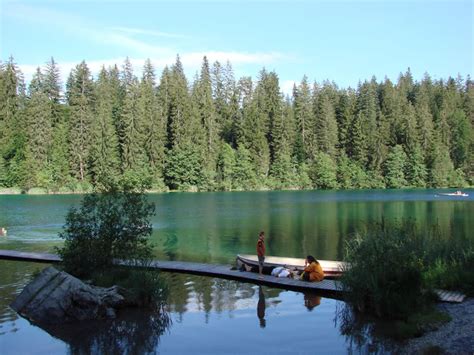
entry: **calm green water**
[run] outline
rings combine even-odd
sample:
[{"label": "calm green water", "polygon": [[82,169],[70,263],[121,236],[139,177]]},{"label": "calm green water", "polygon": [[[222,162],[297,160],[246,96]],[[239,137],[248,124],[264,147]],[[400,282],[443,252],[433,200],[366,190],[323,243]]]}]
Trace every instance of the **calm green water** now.
[{"label": "calm green water", "polygon": [[[260,230],[265,230],[268,254],[295,257],[302,257],[310,253],[321,259],[341,259],[345,239],[369,222],[399,220],[405,218],[415,218],[421,231],[433,224],[438,224],[445,238],[470,238],[474,227],[474,190],[467,190],[469,197],[453,197],[438,195],[440,190],[374,190],[368,191],[310,191],[266,192],[198,193],[149,194],[151,201],[156,203],[156,215],[153,219],[154,232],[152,238],[158,257],[175,260],[187,260],[213,262],[233,262],[237,253],[255,253],[256,236]],[[61,242],[57,235],[64,223],[64,217],[69,207],[80,202],[81,196],[73,195],[51,196],[35,196],[18,195],[14,196],[0,196],[0,225],[8,228],[8,238],[0,239],[0,248],[11,248],[27,250],[50,250]]]},{"label": "calm green water", "polygon": [[[128,313],[114,321],[57,329],[41,329],[20,318],[8,306],[36,270],[45,265],[18,262],[0,261],[0,354],[125,353],[226,353],[329,353],[390,351],[390,344],[383,343],[367,334],[348,334],[337,314],[345,307],[343,302],[311,295],[210,278],[185,275],[163,274],[170,286],[169,315],[171,323],[166,326],[157,323],[154,314]],[[471,196],[462,199],[438,195],[439,190],[413,190],[385,191],[193,193],[149,195],[157,206],[153,238],[157,256],[166,259],[232,263],[237,253],[254,253],[257,233],[262,229],[267,233],[267,254],[300,257],[310,253],[321,259],[340,259],[345,239],[369,222],[415,217],[420,231],[437,222],[445,238],[473,239],[474,190],[466,190]],[[8,228],[8,237],[0,239],[0,248],[49,251],[62,242],[56,237],[64,222],[64,216],[70,206],[80,203],[81,196],[64,195],[60,196],[0,196],[0,225]]]}]

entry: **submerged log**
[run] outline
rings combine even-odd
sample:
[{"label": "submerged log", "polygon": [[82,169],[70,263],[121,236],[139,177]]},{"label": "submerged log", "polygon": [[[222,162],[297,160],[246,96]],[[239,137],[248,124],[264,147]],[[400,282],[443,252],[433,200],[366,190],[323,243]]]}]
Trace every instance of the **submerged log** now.
[{"label": "submerged log", "polygon": [[91,286],[72,276],[53,267],[47,267],[35,279],[28,284],[10,306],[17,312],[32,322],[39,324],[60,324],[69,322],[110,318],[114,318],[118,309],[130,304],[125,297],[125,291],[117,286],[106,288]]}]

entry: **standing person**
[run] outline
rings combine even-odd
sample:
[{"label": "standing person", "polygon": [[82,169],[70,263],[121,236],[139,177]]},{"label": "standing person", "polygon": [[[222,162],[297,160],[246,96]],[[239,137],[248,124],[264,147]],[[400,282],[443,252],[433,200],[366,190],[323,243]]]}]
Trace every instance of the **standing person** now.
[{"label": "standing person", "polygon": [[259,264],[259,270],[260,278],[263,278],[263,268],[265,257],[265,246],[264,239],[265,235],[263,231],[261,231],[258,238],[257,245],[257,252]]}]

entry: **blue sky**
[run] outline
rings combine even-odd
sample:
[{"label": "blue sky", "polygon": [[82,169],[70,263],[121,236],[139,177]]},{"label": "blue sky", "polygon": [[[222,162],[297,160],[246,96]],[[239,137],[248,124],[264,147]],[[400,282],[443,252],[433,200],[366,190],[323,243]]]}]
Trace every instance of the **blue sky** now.
[{"label": "blue sky", "polygon": [[262,66],[279,74],[281,89],[289,93],[293,81],[299,82],[305,73],[311,81],[333,80],[341,87],[356,86],[359,80],[370,79],[374,74],[380,81],[386,76],[395,81],[400,73],[410,67],[415,78],[420,79],[426,71],[434,78],[473,74],[473,1],[435,1],[421,0],[389,2],[370,0],[360,1],[157,1],[105,0],[101,1],[81,0],[42,0],[30,1],[0,0],[0,57],[4,62],[11,54],[20,66],[28,80],[37,66],[42,65],[52,56],[60,64],[63,76],[67,77],[71,68],[84,59],[95,73],[102,65],[121,64],[126,56],[130,57],[138,75],[145,58],[150,58],[155,65],[158,77],[166,64],[172,64],[179,52],[189,80],[198,71],[204,54],[211,60],[230,61],[237,77],[248,75],[256,78]]}]

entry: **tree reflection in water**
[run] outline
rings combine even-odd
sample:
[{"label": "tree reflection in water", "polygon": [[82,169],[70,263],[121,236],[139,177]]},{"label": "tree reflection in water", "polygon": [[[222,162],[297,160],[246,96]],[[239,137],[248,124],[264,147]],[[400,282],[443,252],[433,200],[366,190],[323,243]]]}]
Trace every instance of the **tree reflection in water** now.
[{"label": "tree reflection in water", "polygon": [[75,354],[91,354],[95,353],[106,354],[138,354],[155,353],[158,346],[161,335],[168,331],[171,325],[171,319],[163,307],[155,310],[136,308],[122,310],[118,318],[111,320],[93,321],[53,326],[41,327],[46,331],[53,336],[67,343],[70,348],[70,353]]},{"label": "tree reflection in water", "polygon": [[339,330],[341,335],[345,336],[348,349],[348,353],[361,353],[382,354],[395,352],[396,353],[400,351],[400,343],[394,340],[389,338],[385,335],[387,327],[393,327],[393,322],[383,322],[372,319],[359,312],[355,311],[349,303],[339,302],[336,307],[335,325],[339,324]]}]

